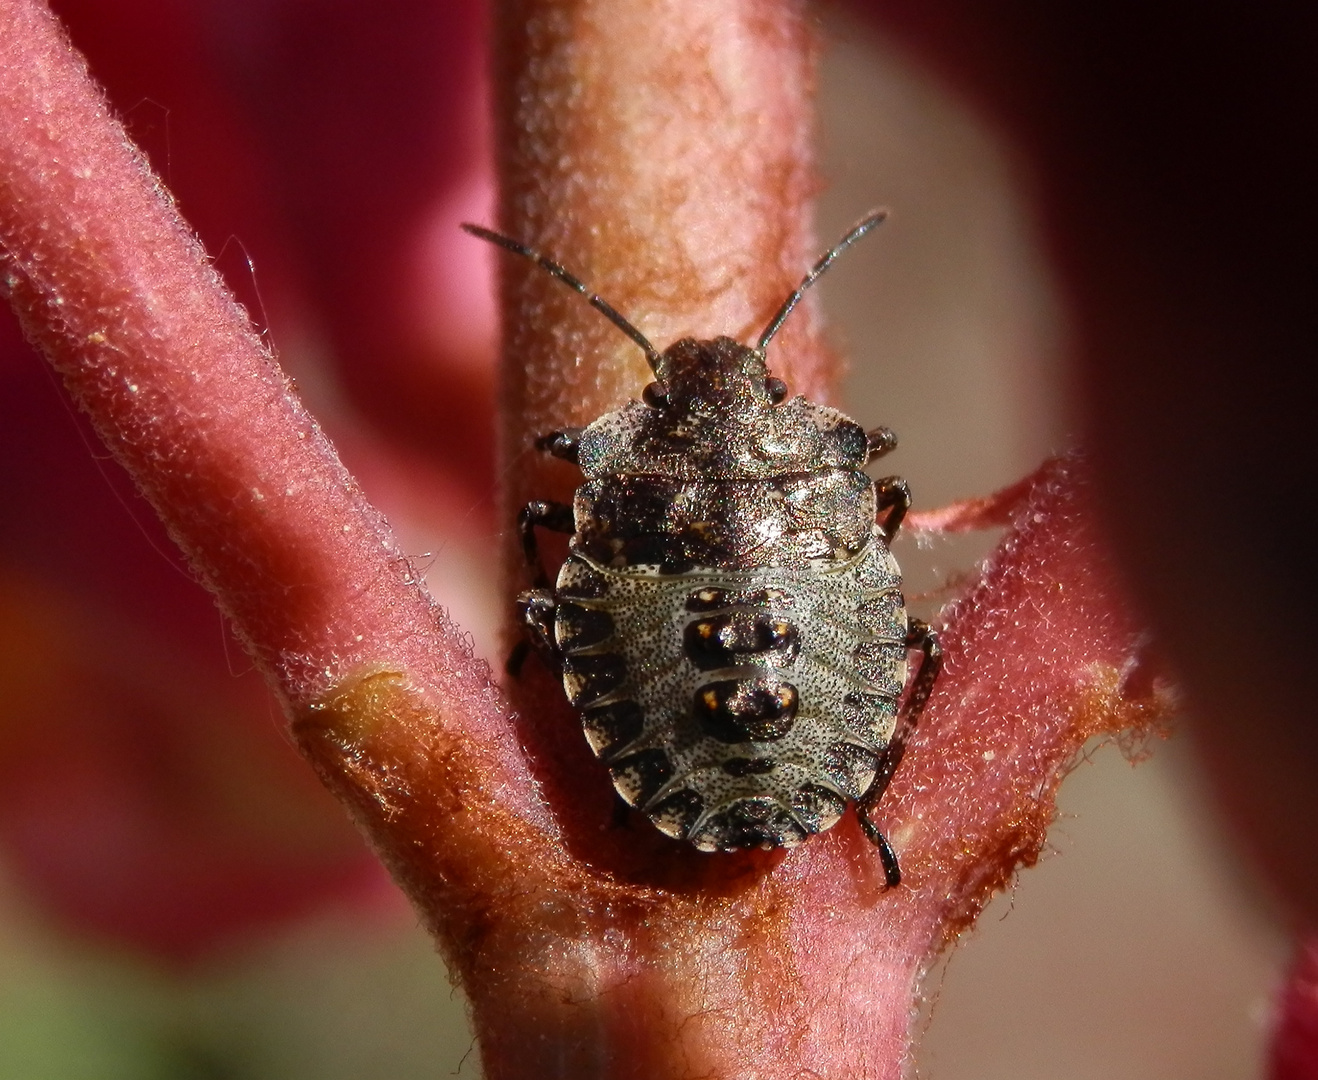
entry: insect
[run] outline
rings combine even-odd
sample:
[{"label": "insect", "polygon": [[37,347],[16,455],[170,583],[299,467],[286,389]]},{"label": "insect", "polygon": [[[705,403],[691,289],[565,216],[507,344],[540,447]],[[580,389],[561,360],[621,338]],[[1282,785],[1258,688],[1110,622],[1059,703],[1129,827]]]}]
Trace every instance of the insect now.
[{"label": "insect", "polygon": [[[467,223],[465,231],[531,260],[582,295],[643,350],[655,377],[641,397],[581,428],[564,428],[537,439],[536,447],[579,466],[585,477],[571,504],[533,500],[519,514],[520,537],[534,585],[516,601],[530,643],[560,675],[569,700],[579,710],[589,746],[607,764],[619,795],[663,832],[705,851],[790,847],[834,825],[853,801],[864,832],[879,851],[889,887],[901,882],[897,856],[869,815],[893,774],[942,664],[936,633],[906,613],[899,570],[888,548],[910,505],[909,488],[898,476],[871,481],[861,468],[897,446],[889,428],[867,431],[838,411],[795,396],[766,367],[766,348],[809,287],[843,251],[887,216],[878,210],[857,224],[813,266],[751,347],[726,337],[678,340],[660,352],[626,319],[559,264],[512,238]],[[538,553],[537,527],[570,534],[569,553],[552,585]],[[898,713],[912,649],[922,653],[903,714]]]}]

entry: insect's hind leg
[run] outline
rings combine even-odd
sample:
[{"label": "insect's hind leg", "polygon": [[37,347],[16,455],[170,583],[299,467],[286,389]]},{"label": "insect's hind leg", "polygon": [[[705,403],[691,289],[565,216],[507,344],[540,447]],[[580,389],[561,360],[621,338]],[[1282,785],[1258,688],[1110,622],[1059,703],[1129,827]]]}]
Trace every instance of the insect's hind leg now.
[{"label": "insect's hind leg", "polygon": [[936,632],[922,620],[910,618],[908,622],[908,632],[906,642],[908,649],[919,648],[922,655],[920,667],[913,682],[904,713],[904,727],[903,738],[914,729],[931,693],[942,667],[943,661],[942,649]]},{"label": "insect's hind leg", "polygon": [[868,817],[867,808],[858,807],[857,811],[862,830],[867,838],[878,850],[885,877],[885,883],[888,888],[894,888],[900,885],[902,879],[898,857],[887,839]]},{"label": "insect's hind leg", "polygon": [[923,620],[909,618],[906,647],[921,649],[921,661],[896,730],[884,753],[880,766],[870,787],[856,805],[857,817],[867,838],[878,848],[888,887],[896,887],[901,881],[900,867],[896,855],[886,838],[870,818],[870,813],[888,785],[903,757],[906,743],[917,724],[941,669],[943,655],[937,635]]}]

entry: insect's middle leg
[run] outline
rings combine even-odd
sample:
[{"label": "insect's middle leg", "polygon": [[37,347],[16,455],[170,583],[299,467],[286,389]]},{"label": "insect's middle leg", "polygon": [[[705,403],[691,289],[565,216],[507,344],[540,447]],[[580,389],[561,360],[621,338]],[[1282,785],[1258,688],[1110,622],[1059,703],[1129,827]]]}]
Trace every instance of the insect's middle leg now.
[{"label": "insect's middle leg", "polygon": [[887,542],[891,543],[907,512],[911,505],[911,493],[905,479],[894,476],[875,480],[874,484],[877,500],[877,511],[880,516],[880,527]]},{"label": "insect's middle leg", "polygon": [[518,528],[522,549],[535,587],[519,595],[517,606],[526,637],[515,645],[505,665],[505,671],[517,678],[528,652],[528,647],[534,647],[554,671],[560,668],[560,660],[553,635],[556,601],[540,557],[535,530],[537,526],[568,534],[575,531],[572,508],[566,504],[548,501],[533,501],[524,506],[518,517]]},{"label": "insect's middle leg", "polygon": [[873,805],[881,795],[901,761],[907,741],[917,725],[942,666],[942,649],[936,634],[923,620],[908,618],[907,649],[920,649],[922,655],[920,666],[912,682],[910,692],[893,736],[884,753],[884,758],[873,783],[862,799],[862,805],[867,808]]},{"label": "insect's middle leg", "polygon": [[922,620],[910,618],[908,622],[907,648],[918,648],[921,652],[921,664],[914,680],[906,705],[904,723],[905,735],[914,729],[931,693],[942,667],[943,657],[941,645],[935,631]]},{"label": "insect's middle leg", "polygon": [[516,605],[525,636],[515,645],[505,665],[505,670],[514,678],[518,677],[529,651],[532,647],[540,654],[552,671],[561,673],[562,659],[554,637],[556,601],[550,589],[533,589],[521,593],[517,599]]},{"label": "insect's middle leg", "polygon": [[540,559],[537,539],[534,530],[538,526],[569,535],[576,531],[572,507],[563,503],[538,500],[525,504],[518,517],[518,528],[522,547],[534,586],[538,589],[546,589],[549,585],[549,578]]},{"label": "insect's middle leg", "polygon": [[917,725],[942,666],[942,650],[936,634],[923,620],[909,618],[906,647],[921,650],[921,664],[912,683],[905,707],[873,781],[856,806],[858,819],[867,838],[878,848],[888,887],[896,887],[902,879],[896,855],[886,838],[871,819],[870,813],[888,785],[903,757],[906,743]]}]

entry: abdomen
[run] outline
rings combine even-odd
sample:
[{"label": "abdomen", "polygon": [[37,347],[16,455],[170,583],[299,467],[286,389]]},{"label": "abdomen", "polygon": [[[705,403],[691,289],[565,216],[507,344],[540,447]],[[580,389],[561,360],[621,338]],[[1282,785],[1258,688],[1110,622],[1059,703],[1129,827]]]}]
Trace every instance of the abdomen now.
[{"label": "abdomen", "polygon": [[643,810],[661,830],[705,850],[791,846],[835,823],[847,804],[867,791],[893,734],[898,700],[905,682],[907,621],[896,564],[872,527],[853,555],[803,564],[664,572],[655,565],[608,566],[577,546],[558,574],[555,635],[564,657],[564,684],[594,750],[610,767],[617,790],[628,803]]}]

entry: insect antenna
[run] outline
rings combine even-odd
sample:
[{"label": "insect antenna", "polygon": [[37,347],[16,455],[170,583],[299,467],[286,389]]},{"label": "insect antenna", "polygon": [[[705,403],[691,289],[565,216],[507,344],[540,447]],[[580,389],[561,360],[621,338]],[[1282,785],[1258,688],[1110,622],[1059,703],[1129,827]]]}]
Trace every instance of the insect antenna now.
[{"label": "insect antenna", "polygon": [[504,235],[474,224],[464,223],[460,226],[466,232],[533,261],[543,269],[587,298],[588,302],[619,328],[644,351],[652,371],[656,369],[661,355],[643,334],[602,298],[595,294],[580,280],[560,265],[530,247]]},{"label": "insect antenna", "polygon": [[809,287],[823,274],[840,254],[866,233],[886,219],[888,210],[879,209],[873,212],[857,224],[838,241],[810,270],[797,288],[782,305],[761,335],[756,345],[756,351],[763,355],[768,343],[781,327]]}]

